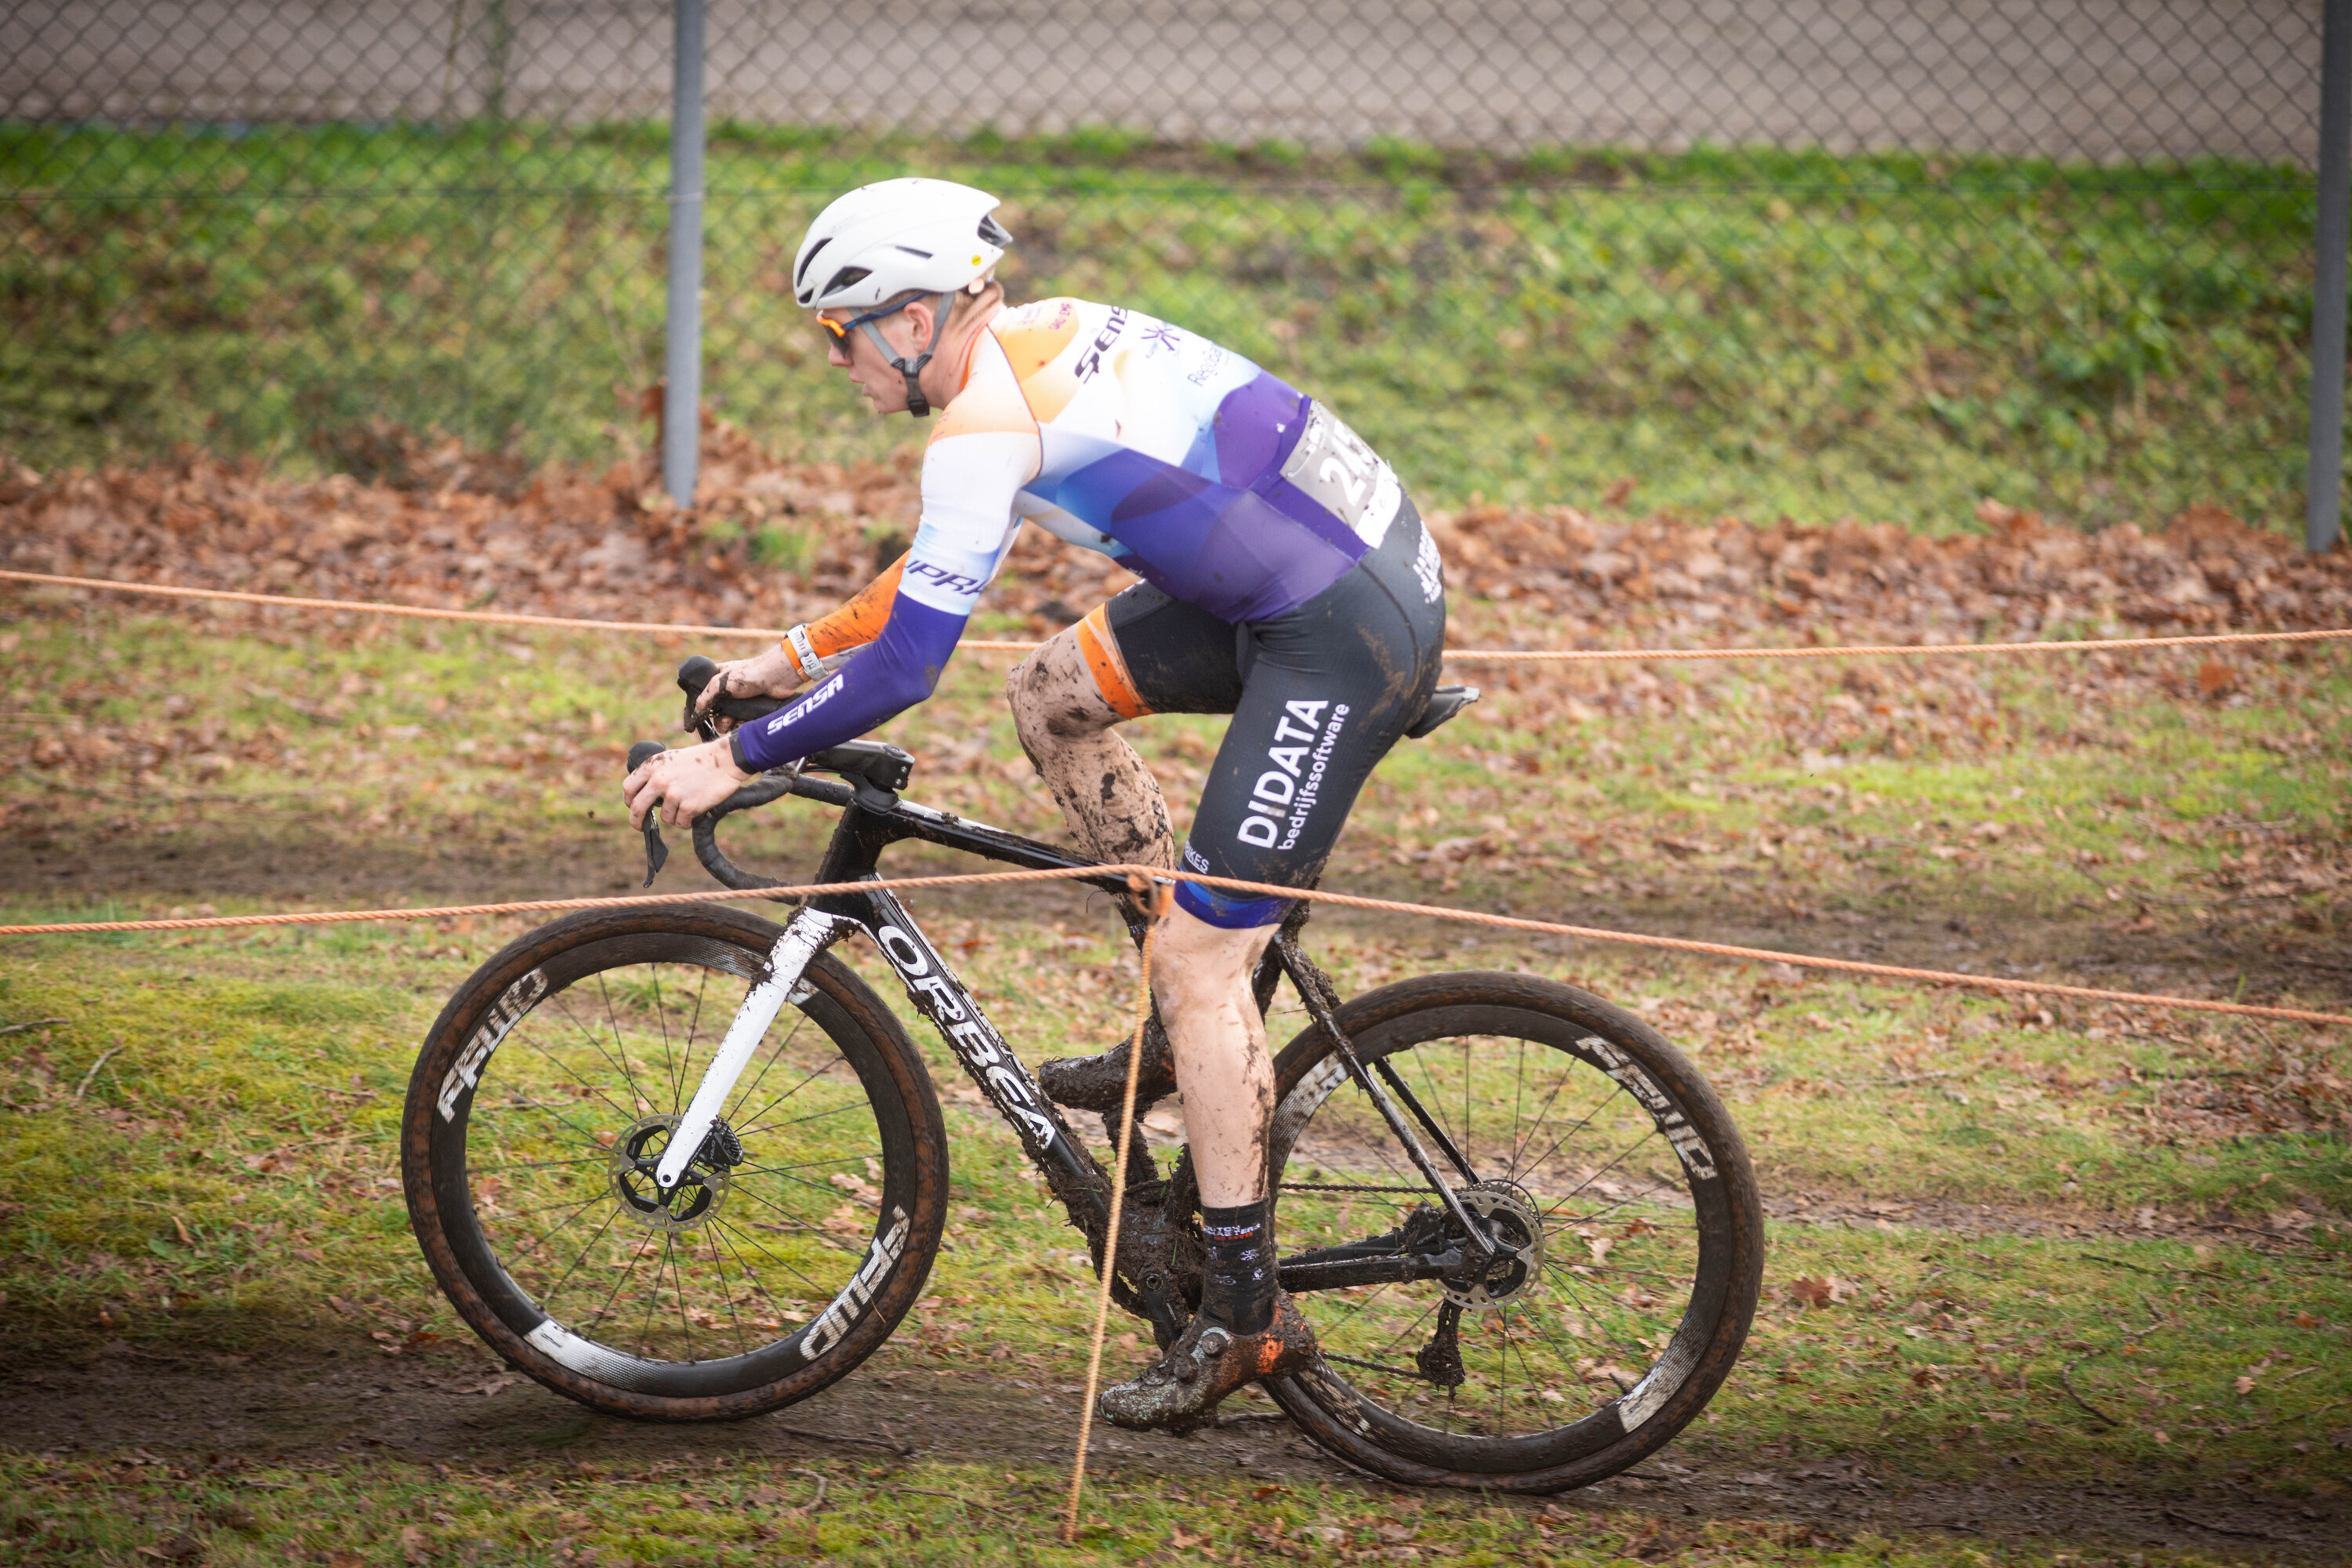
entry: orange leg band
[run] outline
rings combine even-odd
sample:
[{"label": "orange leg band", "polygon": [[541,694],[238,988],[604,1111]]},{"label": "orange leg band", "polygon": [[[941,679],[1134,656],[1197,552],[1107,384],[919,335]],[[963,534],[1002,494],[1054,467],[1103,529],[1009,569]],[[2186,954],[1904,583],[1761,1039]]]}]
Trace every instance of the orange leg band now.
[{"label": "orange leg band", "polygon": [[1081,653],[1100,695],[1122,719],[1136,719],[1153,711],[1136,692],[1108,622],[1105,605],[1098,605],[1079,621],[1075,628]]}]

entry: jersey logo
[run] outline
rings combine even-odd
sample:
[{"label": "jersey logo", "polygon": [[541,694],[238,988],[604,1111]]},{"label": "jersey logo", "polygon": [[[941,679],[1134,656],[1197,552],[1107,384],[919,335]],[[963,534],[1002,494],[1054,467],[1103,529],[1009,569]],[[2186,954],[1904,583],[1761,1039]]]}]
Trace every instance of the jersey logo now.
[{"label": "jersey logo", "polygon": [[1442,561],[1436,542],[1425,527],[1412,566],[1428,602],[1433,604],[1442,596],[1444,586]]},{"label": "jersey logo", "polygon": [[1113,308],[1105,325],[1076,366],[1075,374],[1081,382],[1090,379],[1100,370],[1102,355],[1114,345],[1128,322],[1129,313],[1124,308]]}]

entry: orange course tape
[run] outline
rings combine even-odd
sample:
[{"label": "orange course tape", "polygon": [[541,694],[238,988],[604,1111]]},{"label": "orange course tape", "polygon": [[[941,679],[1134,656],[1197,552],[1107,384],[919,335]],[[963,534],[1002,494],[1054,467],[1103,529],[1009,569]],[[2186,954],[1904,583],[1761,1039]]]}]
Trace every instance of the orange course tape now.
[{"label": "orange course tape", "polygon": [[[1188,876],[1182,879],[1251,895],[1307,900],[1340,906],[1480,924],[1496,928],[1948,986],[2342,1026],[2352,1026],[2352,1016],[2290,1008],[1946,972],[1547,921],[1492,913],[1208,876]],[[128,921],[0,925],[0,937],[181,931],[420,920],[601,909],[645,908],[712,901],[769,900],[867,891],[877,888],[908,889],[1109,877],[1143,877],[1163,885],[1173,879],[1160,868],[1122,863],[1092,867],[937,875],[772,888],[751,892],[730,890],[499,902],[418,909],[321,911]]]},{"label": "orange course tape", "polygon": [[[1617,662],[1659,660],[1783,659],[1863,657],[2046,654],[2352,639],[2352,627],[2060,641],[1675,649],[1448,649],[1444,657],[1456,662]],[[737,627],[661,622],[613,621],[314,598],[0,570],[0,580],[36,584],[344,613],[371,614],[545,628],[782,639],[788,628]],[[993,639],[964,639],[958,647],[979,651],[1025,652],[1041,646],[1034,642]]]}]

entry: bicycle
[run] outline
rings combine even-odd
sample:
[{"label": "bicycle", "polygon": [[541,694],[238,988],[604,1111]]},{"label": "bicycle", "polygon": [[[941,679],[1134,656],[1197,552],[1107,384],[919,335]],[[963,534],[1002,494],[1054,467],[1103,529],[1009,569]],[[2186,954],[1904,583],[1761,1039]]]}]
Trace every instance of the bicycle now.
[{"label": "bicycle", "polygon": [[[404,1184],[415,1230],[438,1284],[473,1331],[524,1374],[601,1412],[658,1422],[741,1419],[788,1406],[845,1376],[884,1342],[921,1293],[946,1220],[949,1136],[924,1059],[882,998],[827,949],[853,934],[868,938],[1038,1169],[1101,1270],[1111,1180],[894,893],[879,885],[805,901],[782,923],[723,904],[573,913],[509,942],[456,992],[425,1039],[406,1097],[402,1136]],[[1521,973],[1466,972],[1403,979],[1344,1001],[1299,945],[1306,901],[1280,927],[1255,981],[1262,1013],[1286,978],[1310,1021],[1280,1052],[1269,1159],[1283,1284],[1309,1316],[1324,1352],[1310,1372],[1266,1385],[1283,1412],[1337,1458],[1394,1481],[1538,1493],[1591,1484],[1654,1453],[1703,1410],[1739,1353],[1761,1284],[1761,1208],[1745,1144],[1718,1099],[1683,1054],[1637,1017],[1579,988]],[[716,843],[720,820],[790,795],[839,810],[818,882],[870,880],[889,844],[913,838],[1021,868],[1087,868],[1084,856],[901,799],[915,760],[894,746],[854,741],[756,780],[691,825],[696,857],[721,885],[745,891],[782,885],[736,867]],[[1198,1305],[1202,1251],[1189,1158],[1165,1171],[1134,1137],[1113,1295],[1168,1346]],[[1425,735],[1476,693],[1443,688],[1412,732]],[[1123,877],[1081,879],[1111,895],[1141,941]],[[679,675],[691,706],[710,666],[696,658]],[[667,854],[649,819],[647,884]],[[776,704],[738,700],[730,715],[751,718]]]}]

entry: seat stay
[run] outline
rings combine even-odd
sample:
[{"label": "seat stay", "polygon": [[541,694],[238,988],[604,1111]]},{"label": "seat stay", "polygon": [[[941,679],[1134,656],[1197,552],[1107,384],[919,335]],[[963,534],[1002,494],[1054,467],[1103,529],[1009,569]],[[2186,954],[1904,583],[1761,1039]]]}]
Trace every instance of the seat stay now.
[{"label": "seat stay", "polygon": [[1497,1250],[1486,1228],[1468,1212],[1456,1190],[1444,1178],[1402,1111],[1380,1080],[1366,1068],[1337,1019],[1338,999],[1327,978],[1288,935],[1278,935],[1274,945],[1293,984],[1315,1021],[1332,1042],[1337,1058],[1367,1095],[1414,1166],[1451,1215],[1482,1253],[1490,1257]]}]

